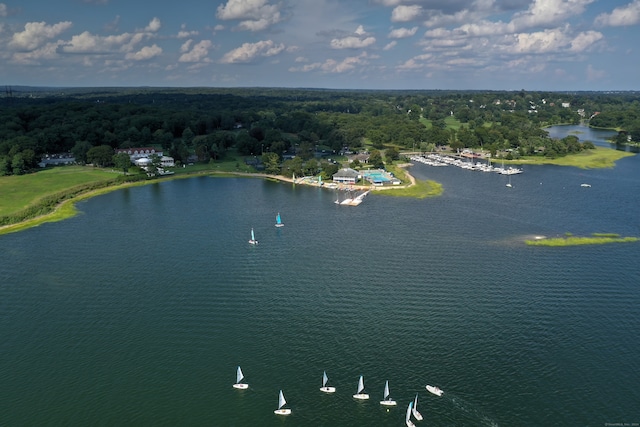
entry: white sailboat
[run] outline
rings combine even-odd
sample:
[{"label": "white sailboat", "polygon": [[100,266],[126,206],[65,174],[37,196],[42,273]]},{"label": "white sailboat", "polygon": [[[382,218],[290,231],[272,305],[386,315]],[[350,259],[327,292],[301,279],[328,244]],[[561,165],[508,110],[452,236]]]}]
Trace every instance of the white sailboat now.
[{"label": "white sailboat", "polygon": [[250,238],[249,243],[253,245],[257,245],[258,243],[258,242],[255,238],[254,231],[252,227],[251,230],[251,240]]},{"label": "white sailboat", "polygon": [[511,180],[511,175],[508,175],[508,184],[507,182],[506,187],[512,187]]},{"label": "white sailboat", "polygon": [[278,227],[282,227],[285,225],[282,222],[281,217],[279,212],[276,217],[276,222],[275,226]]},{"label": "white sailboat", "polygon": [[397,404],[395,400],[389,398],[389,384],[388,379],[385,384],[383,399],[380,403],[381,405],[390,406],[394,406]]},{"label": "white sailboat", "polygon": [[426,389],[433,394],[437,395],[438,396],[442,396],[443,392],[443,390],[442,390],[436,386],[428,385],[426,385]]},{"label": "white sailboat", "polygon": [[328,377],[326,373],[326,371],[324,371],[323,374],[322,383],[322,387],[319,389],[323,392],[328,393],[333,393],[336,391],[335,387],[329,386],[326,385],[328,381]]},{"label": "white sailboat", "polygon": [[413,416],[419,421],[423,420],[423,418],[419,411],[417,409],[418,394],[417,393],[413,403],[412,412]]},{"label": "white sailboat", "polygon": [[369,399],[369,395],[365,393],[363,393],[364,387],[363,377],[362,374],[359,378],[358,385],[357,393],[352,396],[356,399],[364,400]]},{"label": "white sailboat", "polygon": [[410,417],[411,417],[413,402],[410,402],[408,406],[405,418],[405,423],[407,427],[415,427],[415,424],[411,421]]},{"label": "white sailboat", "polygon": [[280,415],[288,415],[292,413],[291,409],[285,408],[282,407],[287,403],[284,397],[282,390],[279,391],[279,396],[278,409],[273,411],[275,414]]},{"label": "white sailboat", "polygon": [[248,388],[248,384],[244,383],[240,383],[244,377],[243,373],[239,365],[237,368],[236,383],[232,385],[234,388],[239,389],[246,389]]}]

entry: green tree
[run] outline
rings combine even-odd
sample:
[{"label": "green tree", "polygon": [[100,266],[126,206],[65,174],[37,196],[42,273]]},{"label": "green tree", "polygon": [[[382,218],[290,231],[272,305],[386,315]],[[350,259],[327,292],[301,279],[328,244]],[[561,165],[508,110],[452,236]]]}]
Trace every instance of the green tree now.
[{"label": "green tree", "polygon": [[400,156],[399,157],[399,152],[396,147],[391,147],[385,150],[385,158],[387,162],[387,163],[391,163],[395,160],[398,160]]},{"label": "green tree", "polygon": [[11,162],[11,166],[13,175],[20,175],[24,174],[26,170],[25,166],[25,162],[22,154],[21,152],[14,155]]},{"label": "green tree", "polygon": [[275,153],[269,152],[262,155],[262,161],[265,166],[265,172],[268,174],[272,174],[274,175],[280,173],[279,156]]},{"label": "green tree", "polygon": [[129,168],[131,165],[131,161],[130,157],[127,153],[123,152],[116,154],[113,157],[112,161],[116,168],[117,169],[122,170],[125,175],[128,173]]},{"label": "green tree", "polygon": [[87,161],[97,166],[104,167],[110,165],[113,159],[114,150],[111,146],[107,145],[101,145],[96,147],[92,147],[87,153]]},{"label": "green tree", "polygon": [[369,164],[370,164],[375,168],[384,168],[384,164],[381,153],[379,150],[372,150],[369,157]]}]

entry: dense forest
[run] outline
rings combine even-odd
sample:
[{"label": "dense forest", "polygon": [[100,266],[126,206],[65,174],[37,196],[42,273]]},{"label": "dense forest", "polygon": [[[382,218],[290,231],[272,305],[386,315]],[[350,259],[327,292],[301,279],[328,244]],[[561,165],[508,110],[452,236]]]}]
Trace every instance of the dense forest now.
[{"label": "dense forest", "polygon": [[565,93],[554,92],[446,91],[351,91],[308,89],[247,88],[227,89],[195,88],[191,89],[131,88],[39,89],[15,88],[0,98],[0,175],[22,174],[36,169],[43,155],[70,153],[79,162],[111,167],[117,160],[114,149],[156,146],[179,163],[191,161],[206,162],[222,160],[230,152],[243,156],[263,156],[274,172],[287,153],[303,161],[313,159],[316,152],[337,153],[371,148],[396,155],[401,151],[429,151],[439,147],[482,149],[498,156],[541,155],[555,157],[589,148],[589,144],[581,144],[574,135],[557,141],[550,138],[543,127],[556,124],[575,124],[585,120],[593,126],[619,129],[618,142],[640,141],[640,92],[611,93],[591,92]]}]

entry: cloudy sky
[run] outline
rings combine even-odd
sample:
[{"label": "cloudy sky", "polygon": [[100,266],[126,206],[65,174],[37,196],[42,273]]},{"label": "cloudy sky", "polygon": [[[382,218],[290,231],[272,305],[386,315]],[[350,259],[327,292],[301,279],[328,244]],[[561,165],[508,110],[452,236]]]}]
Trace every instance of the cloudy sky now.
[{"label": "cloudy sky", "polygon": [[640,90],[640,0],[190,0],[172,1],[108,0],[0,0],[0,85],[73,86],[204,86],[247,87],[252,86],[366,89],[636,90]]}]

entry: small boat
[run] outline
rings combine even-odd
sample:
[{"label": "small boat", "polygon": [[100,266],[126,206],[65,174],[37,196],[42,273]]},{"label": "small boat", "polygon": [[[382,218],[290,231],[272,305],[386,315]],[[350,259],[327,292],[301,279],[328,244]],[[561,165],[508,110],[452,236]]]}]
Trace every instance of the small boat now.
[{"label": "small boat", "polygon": [[248,388],[248,384],[244,383],[240,383],[244,377],[244,376],[242,371],[239,365],[237,368],[236,383],[232,385],[234,388],[239,389],[246,389]]},{"label": "small boat", "polygon": [[508,180],[508,184],[507,182],[506,187],[512,187],[511,180],[511,175],[509,175]]},{"label": "small boat", "polygon": [[586,183],[584,183],[580,185],[582,186],[580,187],[591,187],[591,185]]},{"label": "small boat", "polygon": [[287,403],[284,397],[282,390],[279,391],[279,396],[278,409],[273,411],[275,414],[280,415],[288,415],[292,413],[291,409],[285,408],[282,407]]},{"label": "small boat", "polygon": [[410,402],[408,406],[405,418],[405,423],[407,427],[415,427],[415,424],[411,421],[410,417],[411,417],[413,402]]},{"label": "small boat", "polygon": [[383,399],[380,403],[381,405],[390,406],[394,406],[397,404],[395,400],[389,398],[389,386],[388,379],[385,384]]},{"label": "small boat", "polygon": [[257,245],[258,243],[258,242],[255,238],[254,231],[252,227],[251,232],[251,240],[250,238],[249,243],[253,245]]},{"label": "small boat", "polygon": [[412,409],[412,413],[415,419],[419,421],[423,420],[423,418],[419,411],[417,409],[418,394],[416,394],[416,396],[414,400]]},{"label": "small boat", "polygon": [[328,393],[333,393],[336,391],[335,387],[328,386],[326,385],[328,381],[328,377],[325,370],[325,372],[323,372],[322,385],[323,386],[319,389],[323,392]]},{"label": "small boat", "polygon": [[278,227],[283,227],[284,225],[281,220],[281,217],[279,212],[276,217],[276,222],[275,226]]},{"label": "small boat", "polygon": [[427,384],[426,389],[430,392],[438,396],[442,396],[443,392],[441,389],[436,386],[428,385]]},{"label": "small boat", "polygon": [[369,399],[369,395],[365,393],[363,393],[364,387],[363,376],[361,375],[358,382],[358,386],[357,393],[352,396],[356,399],[363,400]]}]

